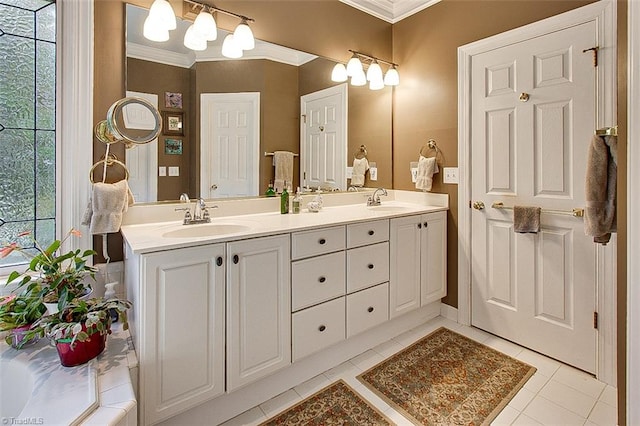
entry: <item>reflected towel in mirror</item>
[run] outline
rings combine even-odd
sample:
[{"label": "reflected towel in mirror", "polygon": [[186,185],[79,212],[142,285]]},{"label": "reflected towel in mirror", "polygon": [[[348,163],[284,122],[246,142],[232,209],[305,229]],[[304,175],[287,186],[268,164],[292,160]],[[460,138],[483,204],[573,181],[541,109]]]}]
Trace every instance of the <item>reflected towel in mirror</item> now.
[{"label": "reflected towel in mirror", "polygon": [[282,193],[285,186],[285,181],[292,184],[293,176],[293,163],[294,153],[287,151],[275,151],[274,154],[275,177],[274,182],[274,187],[277,193]]},{"label": "reflected towel in mirror", "polygon": [[367,159],[368,158],[364,157],[359,159],[355,158],[353,162],[353,168],[351,182],[350,182],[352,186],[357,186],[359,187],[364,185],[365,181],[365,173],[369,168],[369,164]]}]

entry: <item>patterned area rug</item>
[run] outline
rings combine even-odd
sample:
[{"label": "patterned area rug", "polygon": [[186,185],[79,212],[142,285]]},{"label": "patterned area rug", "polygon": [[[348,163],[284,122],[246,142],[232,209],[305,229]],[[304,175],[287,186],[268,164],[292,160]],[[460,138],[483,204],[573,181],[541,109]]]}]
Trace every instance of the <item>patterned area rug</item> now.
[{"label": "patterned area rug", "polygon": [[537,369],[445,328],[441,328],[358,376],[360,381],[415,424],[421,425],[488,425],[501,411]]},{"label": "patterned area rug", "polygon": [[394,425],[391,421],[378,410],[369,404],[348,385],[344,381],[340,380],[321,390],[292,407],[260,425],[324,425],[328,426],[335,425],[351,425],[356,426],[373,425]]}]

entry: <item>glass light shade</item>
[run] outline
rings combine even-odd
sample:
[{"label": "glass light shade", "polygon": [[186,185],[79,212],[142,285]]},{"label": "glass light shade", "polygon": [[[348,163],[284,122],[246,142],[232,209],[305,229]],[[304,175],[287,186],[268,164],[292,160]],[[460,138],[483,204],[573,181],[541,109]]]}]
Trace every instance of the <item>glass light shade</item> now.
[{"label": "glass light shade", "polygon": [[366,76],[363,70],[359,70],[361,71],[357,73],[351,77],[351,85],[356,86],[363,86],[367,84]]},{"label": "glass light shade", "polygon": [[204,40],[209,41],[213,41],[217,39],[217,26],[214,18],[210,12],[205,12],[203,9],[196,18],[194,22],[193,26],[195,30]]},{"label": "glass light shade", "polygon": [[255,45],[255,40],[252,31],[244,19],[236,28],[233,34],[233,39],[242,50],[249,50],[254,49]]},{"label": "glass light shade", "polygon": [[158,22],[155,16],[150,13],[145,20],[143,26],[143,33],[144,37],[151,41],[160,42],[164,42],[169,40],[169,30],[163,27],[163,25]]},{"label": "glass light shade", "polygon": [[167,30],[175,30],[177,26],[176,17],[172,7],[170,3],[166,0],[155,0],[151,6],[149,12],[149,16],[153,16],[157,20],[156,22],[163,26]]},{"label": "glass light shade", "polygon": [[384,77],[384,84],[388,86],[395,86],[399,85],[399,74],[395,66],[392,66],[386,73]]},{"label": "glass light shade", "polygon": [[358,57],[354,54],[354,55],[348,62],[346,67],[347,73],[348,76],[352,77],[359,73],[363,71],[363,69],[362,64]]},{"label": "glass light shade", "polygon": [[369,81],[378,81],[378,80],[382,81],[383,79],[383,75],[382,70],[380,66],[377,61],[373,61],[375,62],[371,63],[367,71],[366,77],[368,82]]},{"label": "glass light shade", "polygon": [[382,77],[374,79],[372,79],[369,83],[369,88],[372,90],[380,90],[384,88],[385,86]]},{"label": "glass light shade", "polygon": [[207,42],[196,29],[195,24],[191,24],[188,28],[185,34],[183,44],[188,48],[197,51],[201,51],[206,50],[207,46]]},{"label": "glass light shade", "polygon": [[234,59],[241,58],[243,54],[242,50],[235,41],[233,34],[228,34],[225,38],[223,42],[221,54],[227,58]]},{"label": "glass light shade", "polygon": [[333,68],[331,77],[332,81],[337,82],[342,82],[347,81],[348,77],[347,72],[345,65],[341,63],[337,63]]}]

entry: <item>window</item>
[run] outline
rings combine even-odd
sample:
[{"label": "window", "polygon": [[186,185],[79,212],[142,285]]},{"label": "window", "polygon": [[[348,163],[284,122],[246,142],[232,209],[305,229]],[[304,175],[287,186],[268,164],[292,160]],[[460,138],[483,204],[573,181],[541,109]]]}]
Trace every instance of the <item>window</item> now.
[{"label": "window", "polygon": [[[56,5],[54,0],[0,0],[0,243],[12,242],[18,233],[30,230],[34,237],[44,245],[55,239],[56,221],[56,66]],[[24,262],[24,258],[18,253],[0,260],[0,268]],[[32,244],[31,238],[27,237],[18,242],[25,247]]]}]

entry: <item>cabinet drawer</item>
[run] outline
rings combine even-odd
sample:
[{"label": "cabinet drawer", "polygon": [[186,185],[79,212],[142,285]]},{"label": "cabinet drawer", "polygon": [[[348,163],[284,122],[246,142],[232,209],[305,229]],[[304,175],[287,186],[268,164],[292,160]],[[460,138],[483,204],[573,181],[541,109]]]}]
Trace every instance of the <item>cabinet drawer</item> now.
[{"label": "cabinet drawer", "polygon": [[345,226],[338,226],[309,231],[293,233],[291,237],[292,241],[292,259],[299,259],[345,249]]},{"label": "cabinet drawer", "polygon": [[388,241],[389,237],[389,220],[380,220],[348,225],[347,228],[347,248],[351,248],[371,244]]},{"label": "cabinet drawer", "polygon": [[389,300],[388,294],[389,284],[385,283],[347,296],[346,304],[347,308],[347,338],[353,336],[388,320],[389,316],[388,310],[389,306],[388,302]]},{"label": "cabinet drawer", "polygon": [[346,290],[346,260],[344,251],[334,253],[293,262],[291,267],[292,277],[292,311],[296,311],[306,307],[311,306],[344,295]]},{"label": "cabinet drawer", "polygon": [[389,242],[383,242],[378,244],[347,250],[347,293],[349,293],[384,282],[389,280]]},{"label": "cabinet drawer", "polygon": [[294,361],[332,345],[345,339],[345,296],[298,312],[292,315],[293,343],[293,352],[292,356]]}]

